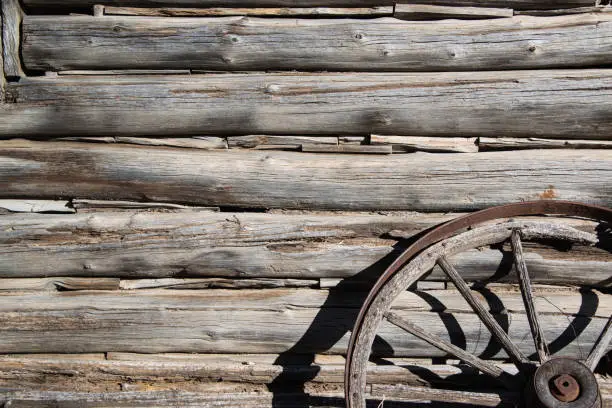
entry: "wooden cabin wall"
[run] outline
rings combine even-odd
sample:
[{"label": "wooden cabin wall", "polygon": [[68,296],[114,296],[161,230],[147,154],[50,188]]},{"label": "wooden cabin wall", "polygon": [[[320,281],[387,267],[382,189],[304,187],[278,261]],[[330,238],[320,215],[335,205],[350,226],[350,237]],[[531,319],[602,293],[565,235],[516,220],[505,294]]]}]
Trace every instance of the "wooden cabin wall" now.
[{"label": "wooden cabin wall", "polygon": [[[556,198],[612,207],[612,8],[593,0],[423,0],[398,4],[384,0],[108,0],[2,0],[0,139],[0,407],[220,406],[265,407],[342,406],[343,361],[353,322],[371,285],[393,259],[424,231],[467,212],[513,202]],[[547,245],[531,245],[527,255],[547,336],[560,355],[588,352],[612,310],[604,296],[609,290],[612,265],[603,252],[580,246],[562,254]],[[464,387],[489,383],[486,379],[388,324],[373,350],[379,362],[368,369],[369,391],[386,390],[399,382],[416,387],[451,379]],[[504,358],[442,272],[435,268],[415,292],[406,292],[395,306],[431,331],[488,358]],[[507,247],[470,250],[451,260],[469,281],[492,281],[480,294],[526,355],[533,352],[520,294],[509,283],[515,274]],[[596,224],[577,219],[564,222],[593,233]],[[495,407],[502,401],[479,401]],[[575,332],[567,332],[567,315]]]}]

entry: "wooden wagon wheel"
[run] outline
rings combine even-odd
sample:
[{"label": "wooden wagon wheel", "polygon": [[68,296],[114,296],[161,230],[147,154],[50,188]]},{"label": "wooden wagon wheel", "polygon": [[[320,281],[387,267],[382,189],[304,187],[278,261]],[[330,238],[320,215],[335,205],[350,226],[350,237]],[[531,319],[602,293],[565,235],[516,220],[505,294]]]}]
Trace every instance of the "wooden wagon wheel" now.
[{"label": "wooden wagon wheel", "polygon": [[[353,331],[348,351],[345,378],[347,408],[365,408],[368,395],[366,388],[366,370],[375,338],[383,323],[401,328],[407,336],[413,336],[497,380],[509,392],[487,395],[459,391],[443,392],[429,392],[404,386],[408,400],[412,396],[424,399],[473,404],[489,400],[489,406],[496,406],[501,402],[520,407],[583,408],[597,408],[602,406],[598,383],[593,371],[608,349],[612,335],[612,316],[608,319],[587,358],[581,361],[577,356],[552,356],[549,352],[534,298],[532,285],[523,253],[523,242],[530,241],[553,240],[573,244],[601,245],[612,224],[612,210],[570,202],[532,202],[492,208],[457,219],[434,230],[418,241],[393,263],[375,285],[363,306]],[[518,373],[506,372],[492,361],[483,359],[420,327],[390,309],[395,299],[422,278],[437,265],[440,267],[507,355],[509,360],[516,366]],[[505,243],[511,247],[518,282],[535,350],[533,361],[526,357],[524,344],[518,345],[493,317],[487,308],[477,299],[464,279],[448,259],[454,255],[470,249]],[[599,233],[585,232],[559,222],[507,219],[512,217],[541,214],[588,218],[599,222]]]}]

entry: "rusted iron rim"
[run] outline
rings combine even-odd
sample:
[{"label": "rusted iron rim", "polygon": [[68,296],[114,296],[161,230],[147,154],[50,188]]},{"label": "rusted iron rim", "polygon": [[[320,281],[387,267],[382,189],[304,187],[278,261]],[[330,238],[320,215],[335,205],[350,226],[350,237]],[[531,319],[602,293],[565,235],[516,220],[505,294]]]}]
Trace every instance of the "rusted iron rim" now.
[{"label": "rusted iron rim", "polygon": [[516,203],[493,207],[459,217],[443,224],[435,228],[419,239],[402,253],[385,271],[373,286],[359,312],[348,345],[345,370],[345,397],[349,400],[350,384],[349,371],[356,340],[363,324],[365,316],[378,293],[388,280],[421,251],[438,242],[450,237],[456,232],[462,229],[491,220],[522,216],[545,215],[559,215],[588,218],[612,223],[612,209],[570,201],[542,200],[529,202]]}]

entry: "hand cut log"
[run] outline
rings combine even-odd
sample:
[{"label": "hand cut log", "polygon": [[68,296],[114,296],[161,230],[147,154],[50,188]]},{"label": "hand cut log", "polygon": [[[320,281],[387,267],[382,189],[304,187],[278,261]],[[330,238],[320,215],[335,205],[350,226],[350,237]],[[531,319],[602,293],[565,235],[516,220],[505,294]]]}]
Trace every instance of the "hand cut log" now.
[{"label": "hand cut log", "polygon": [[407,20],[424,20],[447,19],[480,19],[503,18],[513,17],[514,14],[512,9],[506,8],[465,7],[446,6],[419,4],[395,4],[394,17]]},{"label": "hand cut log", "polygon": [[[346,349],[349,331],[363,299],[351,292],[337,293],[325,299],[322,307],[319,290],[296,290],[210,291],[158,291],[133,293],[99,292],[72,292],[29,294],[0,294],[1,349],[8,353],[88,353],[118,351],[146,353],[171,352],[233,353],[278,353],[290,350],[294,353],[328,352],[343,353]],[[394,310],[436,335],[460,343],[476,354],[488,353],[492,356],[504,356],[497,347],[489,344],[489,334],[484,332],[476,315],[465,312],[454,313],[449,309],[441,313],[429,311],[439,302],[449,302],[448,296],[424,298],[407,293]],[[550,302],[570,307],[579,314],[571,317],[557,311],[541,315],[551,352],[561,355],[580,355],[583,349],[590,350],[607,321],[608,317],[595,317],[588,310],[602,303],[597,298],[586,300],[579,292],[574,293]],[[391,324],[383,323],[380,332],[381,342],[373,346],[377,355],[421,357],[442,357],[441,352],[422,343]],[[511,339],[527,354],[533,353],[533,345],[522,340],[531,332],[525,313],[510,312],[496,317],[507,324]],[[508,296],[516,298],[513,303],[521,304],[516,292]],[[547,309],[556,309],[550,304]]]},{"label": "hand cut log", "polygon": [[[172,7],[215,7],[221,4],[225,7],[300,7],[319,6],[342,7],[385,6],[395,4],[397,0],[269,0],[227,0],[221,3],[217,0],[108,0],[103,2],[105,5],[120,6],[155,7],[165,6]],[[588,6],[593,6],[593,0],[410,0],[402,3],[435,4],[453,6],[498,7],[507,7],[515,9],[555,9]],[[99,0],[23,0],[24,5],[30,8],[45,8],[52,7],[75,8],[89,7],[102,2]]]},{"label": "hand cut log", "polygon": [[45,135],[65,137],[76,134],[83,136],[174,136],[244,134],[351,135],[388,134],[432,136],[490,137],[531,137],[573,139],[607,139],[612,132],[612,100],[604,90],[611,86],[612,70],[521,71],[389,74],[382,73],[250,74],[123,76],[83,76],[31,77],[7,85],[7,100],[14,102],[0,105],[0,136],[8,137]]},{"label": "hand cut log", "polygon": [[179,202],[202,206],[220,206],[225,207],[365,210],[464,211],[524,200],[559,198],[603,205],[611,205],[612,156],[606,150],[575,150],[496,152],[455,155],[420,153],[408,155],[368,156],[367,160],[355,155],[331,154],[306,154],[298,152],[264,151],[208,151],[192,149],[174,150],[152,147],[97,144],[74,144],[66,142],[31,142],[18,141],[0,143],[0,198],[69,198],[144,201]]},{"label": "hand cut log", "polygon": [[208,18],[105,17],[81,16],[26,16],[23,21],[22,61],[28,69],[45,71],[123,69],[189,69],[235,71],[253,70],[352,71],[462,71],[606,66],[612,64],[612,13],[597,13],[552,17],[536,17],[524,16],[494,20],[464,21],[409,22],[390,18],[370,19],[281,19],[236,17]]},{"label": "hand cut log", "polygon": [[370,17],[393,16],[394,11],[393,6],[351,7],[319,7],[301,8],[293,7],[273,8],[269,7],[265,8],[224,8],[220,7],[208,8],[178,8],[166,7],[162,8],[158,7],[154,8],[148,7],[124,7],[104,6],[104,15],[154,16],[161,16],[165,17],[178,16],[202,17],[239,16],[296,17],[338,17],[342,16],[359,17]]}]

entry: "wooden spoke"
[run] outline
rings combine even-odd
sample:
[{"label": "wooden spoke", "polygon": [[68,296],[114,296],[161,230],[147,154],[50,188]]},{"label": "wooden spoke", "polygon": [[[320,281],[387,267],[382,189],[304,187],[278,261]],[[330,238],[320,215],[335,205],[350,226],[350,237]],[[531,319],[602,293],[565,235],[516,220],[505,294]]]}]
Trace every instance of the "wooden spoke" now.
[{"label": "wooden spoke", "polygon": [[547,361],[549,357],[545,339],[540,325],[537,311],[533,299],[533,292],[526,264],[524,259],[520,234],[519,230],[513,230],[511,237],[511,241],[514,257],[514,261],[519,280],[520,288],[532,335],[535,347],[541,363]]},{"label": "wooden spoke", "polygon": [[507,353],[515,365],[521,370],[530,362],[511,340],[508,335],[488,311],[482,303],[476,299],[465,281],[458,272],[448,261],[443,255],[438,260],[439,265],[455,285],[461,294],[469,304],[485,325],[496,338]]},{"label": "wooden spoke", "polygon": [[427,332],[418,326],[412,323],[393,312],[387,312],[385,315],[386,319],[391,323],[437,348],[447,353],[452,355],[484,373],[489,375],[499,380],[507,389],[516,389],[515,384],[511,376],[499,367],[491,363],[481,359],[470,353],[433,334]]},{"label": "wooden spoke", "polygon": [[429,407],[429,402],[440,402],[452,404],[455,403],[467,406],[488,407],[515,407],[520,395],[512,392],[486,393],[461,391],[434,389],[430,388],[409,386],[401,384],[394,385],[378,384],[373,384],[371,395],[374,397],[383,397],[387,400],[408,400],[412,402],[427,402]]},{"label": "wooden spoke", "polygon": [[585,363],[593,372],[598,364],[600,360],[607,351],[610,343],[612,339],[612,314],[598,339],[586,360]]}]

